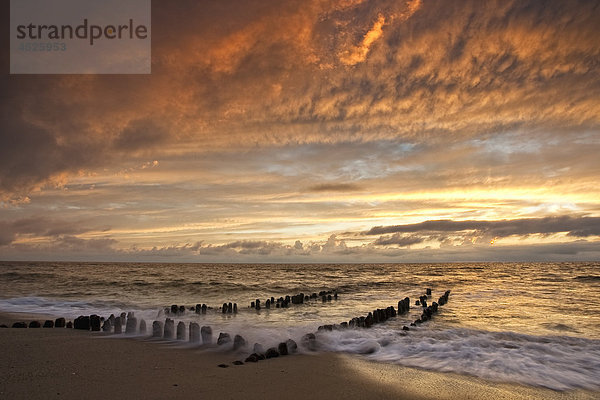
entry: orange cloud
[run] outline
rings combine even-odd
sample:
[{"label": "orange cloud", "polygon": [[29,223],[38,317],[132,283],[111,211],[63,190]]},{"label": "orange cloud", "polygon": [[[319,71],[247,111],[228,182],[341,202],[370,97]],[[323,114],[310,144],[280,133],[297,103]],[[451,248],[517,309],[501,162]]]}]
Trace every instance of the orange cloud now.
[{"label": "orange cloud", "polygon": [[[63,185],[80,170],[93,171],[117,164],[117,171],[148,160],[172,158],[216,152],[252,151],[261,148],[315,144],[366,143],[389,140],[423,143],[463,140],[501,132],[556,133],[598,132],[600,117],[597,24],[599,10],[584,1],[572,6],[557,3],[543,7],[534,2],[508,1],[494,7],[475,1],[463,1],[457,7],[436,0],[402,2],[343,0],[333,2],[316,0],[254,3],[209,2],[198,6],[174,7],[167,2],[153,4],[153,75],[135,77],[113,76],[28,77],[8,76],[0,83],[3,96],[0,153],[0,197],[6,201],[27,196],[34,190],[59,181]],[[438,153],[431,161],[421,157],[420,162],[442,162]]]},{"label": "orange cloud", "polygon": [[376,40],[380,38],[383,33],[383,26],[385,22],[385,17],[380,13],[377,20],[369,31],[365,35],[360,45],[352,48],[352,49],[344,51],[340,56],[340,61],[347,65],[354,65],[365,61],[371,46]]},{"label": "orange cloud", "polygon": [[404,12],[396,13],[392,14],[392,20],[396,20],[405,21],[408,19],[421,8],[422,2],[421,0],[411,0],[406,3],[407,8]]}]

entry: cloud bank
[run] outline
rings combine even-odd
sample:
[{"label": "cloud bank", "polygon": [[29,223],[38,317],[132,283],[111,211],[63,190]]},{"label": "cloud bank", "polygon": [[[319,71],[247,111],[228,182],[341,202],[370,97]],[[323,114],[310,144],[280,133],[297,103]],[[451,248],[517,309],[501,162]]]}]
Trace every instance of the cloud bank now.
[{"label": "cloud bank", "polygon": [[[207,151],[235,146],[278,145],[289,143],[330,143],[387,139],[436,140],[514,130],[569,132],[598,129],[600,79],[596,61],[600,54],[597,34],[600,12],[592,1],[542,3],[535,1],[508,1],[492,5],[474,0],[449,3],[441,1],[312,1],[248,3],[235,0],[204,5],[194,2],[156,3],[153,12],[153,75],[136,77],[106,76],[2,76],[2,144],[0,187],[5,196],[27,193],[36,187],[51,184],[82,169],[94,169],[133,151],[160,155],[166,152]],[[4,2],[5,19],[9,2]],[[2,64],[8,65],[5,53]]]},{"label": "cloud bank", "polygon": [[448,220],[426,221],[420,223],[403,225],[374,227],[363,234],[368,235],[374,235],[399,232],[406,233],[431,233],[471,231],[493,237],[505,237],[518,235],[566,233],[570,236],[583,237],[600,235],[600,217],[595,217],[554,216],[554,217],[517,219],[513,220],[485,221],[456,221]]}]

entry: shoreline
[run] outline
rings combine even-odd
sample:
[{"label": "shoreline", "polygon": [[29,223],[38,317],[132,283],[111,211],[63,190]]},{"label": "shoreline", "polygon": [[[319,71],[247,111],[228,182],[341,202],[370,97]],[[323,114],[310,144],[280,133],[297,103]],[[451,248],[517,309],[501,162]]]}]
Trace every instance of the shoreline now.
[{"label": "shoreline", "polygon": [[[511,383],[499,383],[461,374],[437,372],[369,361],[354,355],[335,353],[298,354],[241,365],[233,365],[232,361],[244,359],[247,354],[180,345],[176,342],[160,341],[137,337],[116,336],[62,328],[1,328],[0,332],[3,360],[1,367],[0,397],[20,399],[34,399],[84,396],[91,398],[123,397],[156,399],[165,398],[267,399],[284,397],[288,399],[376,398],[383,399],[531,399],[592,399],[599,397],[598,391],[576,390],[563,392]],[[0,313],[0,324],[17,321],[27,322],[36,319],[43,323],[47,316],[31,314]],[[229,368],[219,368],[218,364],[226,364]]]},{"label": "shoreline", "polygon": [[44,321],[49,320],[55,321],[56,317],[50,314],[36,313],[22,313],[8,312],[0,311],[0,325],[5,325],[10,328],[14,322],[24,322],[28,323],[31,321],[38,321],[43,325]]}]

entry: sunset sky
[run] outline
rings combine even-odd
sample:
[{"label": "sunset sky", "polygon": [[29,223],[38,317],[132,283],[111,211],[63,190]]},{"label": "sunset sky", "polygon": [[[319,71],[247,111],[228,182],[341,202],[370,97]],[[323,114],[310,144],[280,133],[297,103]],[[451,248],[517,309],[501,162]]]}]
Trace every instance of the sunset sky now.
[{"label": "sunset sky", "polygon": [[394,262],[600,260],[600,1],[296,0],[152,1],[152,73],[148,75],[8,75],[8,1],[3,1],[0,100],[0,260],[89,260],[225,262]]}]

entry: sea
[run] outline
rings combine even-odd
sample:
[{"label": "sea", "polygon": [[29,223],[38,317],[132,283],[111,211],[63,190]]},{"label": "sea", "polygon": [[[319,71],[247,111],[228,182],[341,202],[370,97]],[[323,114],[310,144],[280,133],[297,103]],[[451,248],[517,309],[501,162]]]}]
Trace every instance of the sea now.
[{"label": "sea", "polygon": [[[538,386],[560,390],[581,389],[600,390],[600,263],[459,263],[437,264],[187,264],[141,263],[19,262],[0,262],[0,312],[42,313],[72,319],[80,315],[98,314],[105,317],[123,312],[134,312],[138,319],[144,319],[151,330],[152,321],[165,319],[164,308],[173,305],[185,305],[188,311],[174,319],[211,326],[215,335],[221,332],[241,335],[250,343],[261,343],[266,349],[290,338],[299,343],[306,333],[317,333],[318,351],[347,353],[374,361],[424,369],[470,375],[496,381]],[[410,298],[411,310],[370,328],[318,330],[319,326],[339,323],[367,314],[375,309],[393,306],[406,297]],[[321,297],[284,308],[264,308],[265,300],[303,293],[309,295],[322,291],[338,292],[337,300],[323,301]],[[410,325],[423,311],[415,302],[430,288],[429,305],[450,289],[448,301],[430,320],[414,327]],[[220,306],[230,302],[237,303],[238,313],[223,314]],[[188,308],[205,303],[209,308],[206,314],[197,314]],[[258,298],[263,306],[259,311],[249,306]],[[310,352],[300,345],[299,352]]]}]

